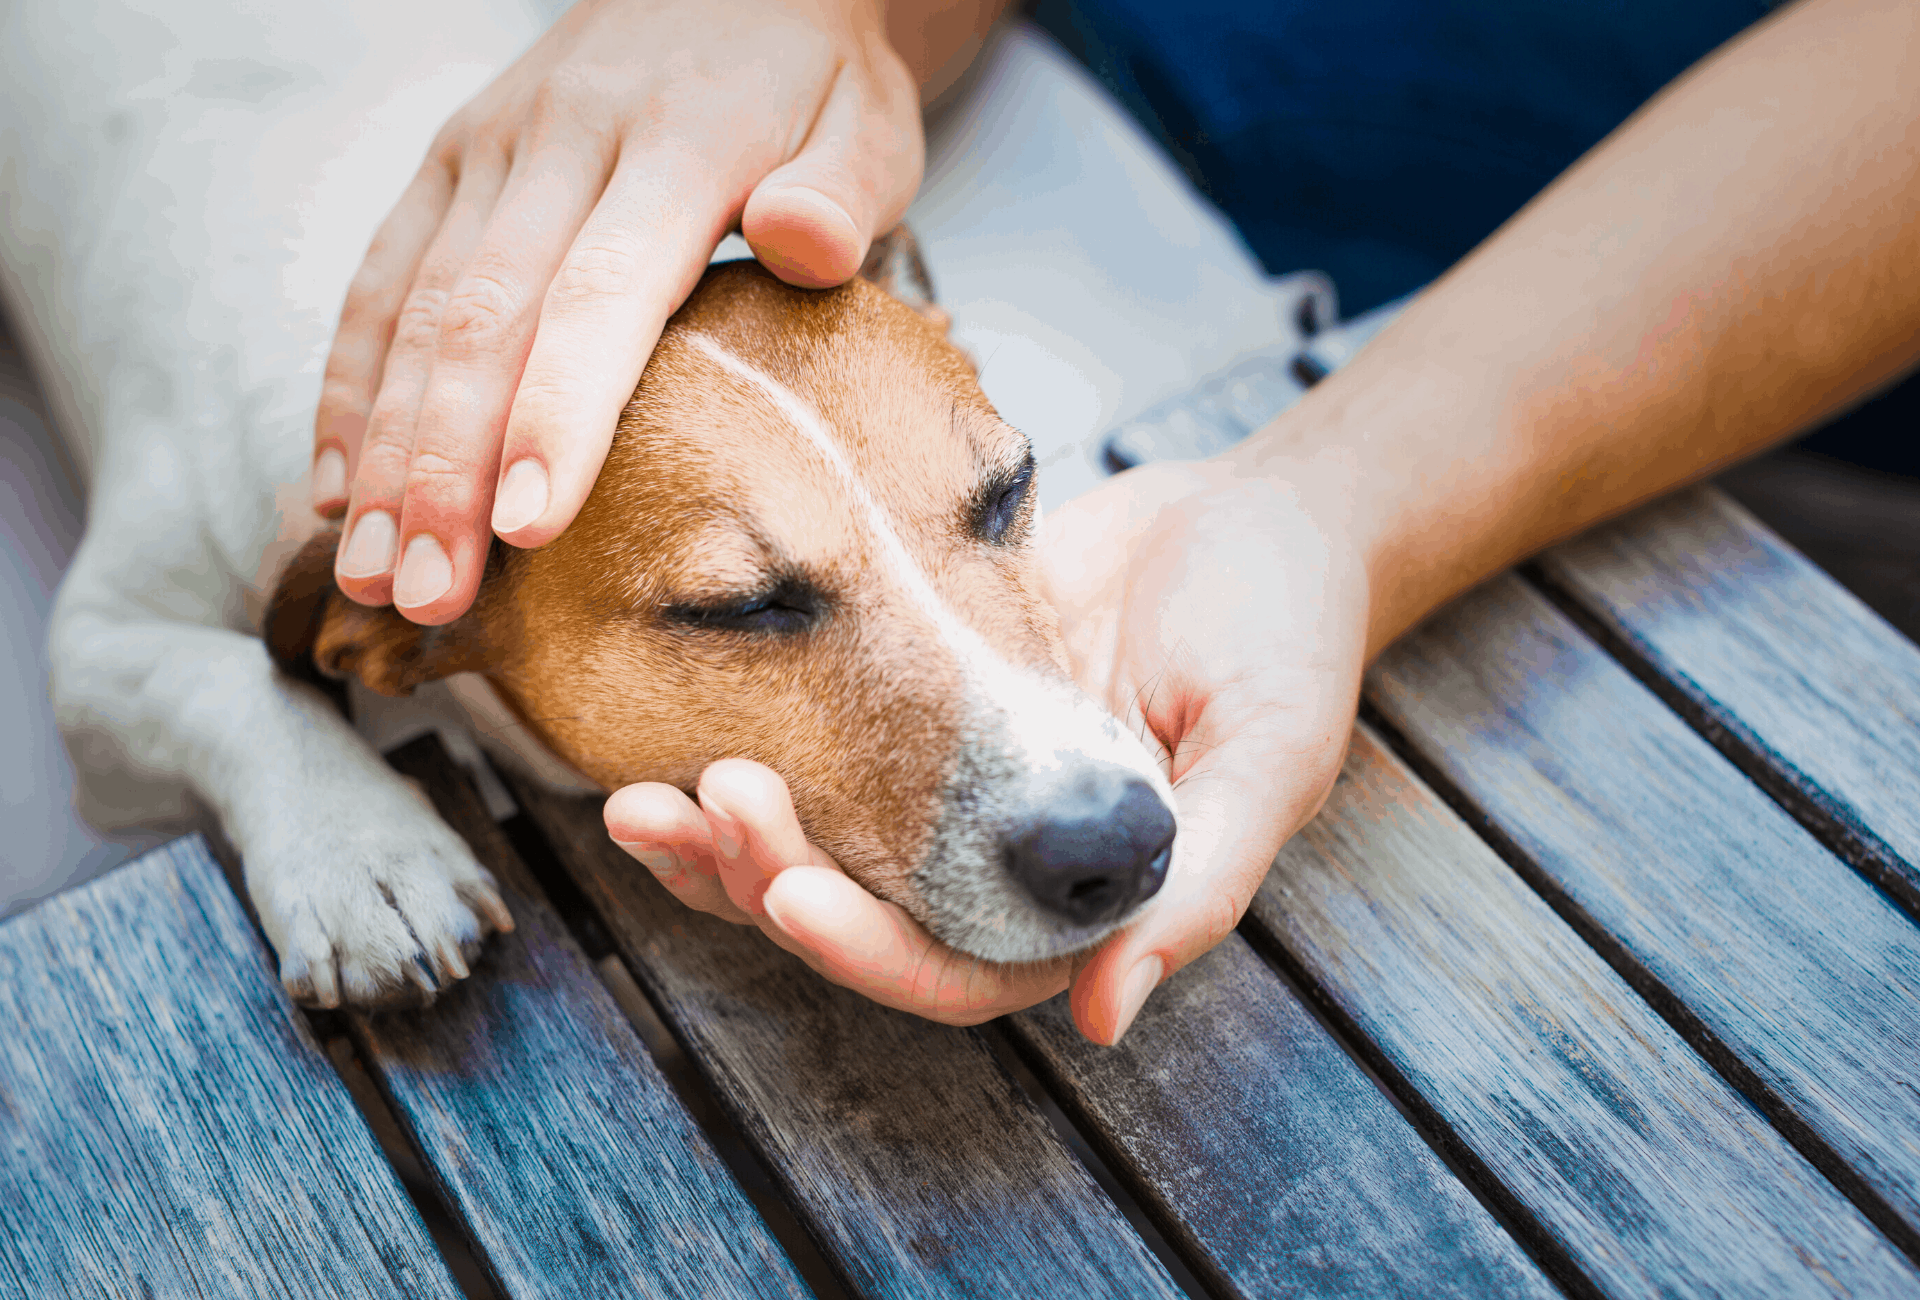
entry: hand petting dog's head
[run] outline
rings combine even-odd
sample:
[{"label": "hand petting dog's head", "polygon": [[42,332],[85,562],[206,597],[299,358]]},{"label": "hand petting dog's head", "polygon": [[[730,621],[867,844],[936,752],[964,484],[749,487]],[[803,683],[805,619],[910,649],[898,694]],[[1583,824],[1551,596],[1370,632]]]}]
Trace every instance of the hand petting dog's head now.
[{"label": "hand petting dog's head", "polygon": [[1163,881],[1175,828],[1168,782],[1146,748],[1069,682],[1055,615],[1040,596],[1033,546],[1033,462],[1026,438],[997,417],[932,302],[904,231],[879,243],[862,278],[828,292],[793,289],[747,261],[713,267],[666,329],[626,410],[593,494],[566,533],[538,551],[496,545],[474,610],[446,627],[419,628],[390,609],[357,606],[332,589],[330,540],[312,542],[285,576],[266,631],[277,658],[394,695],[458,671],[485,673],[540,741],[604,788],[654,780],[690,789],[713,760],[755,758],[784,777],[805,831],[873,894],[899,904],[948,945],[993,961],[1041,960],[1085,947],[1128,919]]}]

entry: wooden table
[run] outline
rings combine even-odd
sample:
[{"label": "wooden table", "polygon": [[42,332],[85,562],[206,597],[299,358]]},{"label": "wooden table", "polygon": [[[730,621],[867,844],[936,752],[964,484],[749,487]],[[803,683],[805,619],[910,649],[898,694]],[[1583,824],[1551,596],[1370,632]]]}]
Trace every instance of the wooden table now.
[{"label": "wooden table", "polygon": [[510,1296],[1038,1296],[1300,1295],[1305,1296],[1920,1296],[1920,651],[1722,497],[1695,489],[1567,545],[1447,608],[1376,666],[1342,780],[1321,817],[1283,850],[1240,932],[1161,990],[1119,1050],[1086,1045],[1058,1001],[977,1031],[939,1028],[831,988],[756,936],[676,907],[604,837],[596,807],[516,788],[522,812],[498,825],[431,740],[396,754],[505,885],[521,927],[433,1009],[381,1017],[303,1015],[280,994],[269,955],[203,844],[186,839],[0,926],[0,1296]]}]

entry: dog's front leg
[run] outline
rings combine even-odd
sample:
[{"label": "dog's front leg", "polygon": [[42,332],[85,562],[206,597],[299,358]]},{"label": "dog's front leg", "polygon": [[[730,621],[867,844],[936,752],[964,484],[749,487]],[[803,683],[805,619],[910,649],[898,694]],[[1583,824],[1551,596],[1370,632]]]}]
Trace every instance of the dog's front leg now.
[{"label": "dog's front leg", "polygon": [[55,708],[97,807],[112,804],[115,779],[137,780],[149,800],[155,783],[176,783],[193,791],[216,813],[245,863],[246,884],[263,927],[280,958],[282,980],[295,999],[321,1007],[419,1002],[464,975],[485,933],[512,924],[491,880],[462,842],[352,730],[320,693],[277,672],[259,640],[225,629],[75,606],[64,595],[53,628]]}]

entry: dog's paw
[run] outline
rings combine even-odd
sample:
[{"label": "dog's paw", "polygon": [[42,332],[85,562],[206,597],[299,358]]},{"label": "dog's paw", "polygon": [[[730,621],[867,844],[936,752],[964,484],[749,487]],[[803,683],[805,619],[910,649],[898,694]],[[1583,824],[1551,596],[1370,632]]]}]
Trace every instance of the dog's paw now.
[{"label": "dog's paw", "polygon": [[279,958],[282,983],[296,1002],[321,1009],[345,1005],[363,1009],[426,1005],[446,986],[466,977],[487,933],[512,930],[514,924],[491,876],[472,857],[463,842],[431,814],[369,819],[361,812],[351,833],[329,828],[298,842],[279,836],[263,862],[260,851],[247,855],[247,878],[258,913]]}]

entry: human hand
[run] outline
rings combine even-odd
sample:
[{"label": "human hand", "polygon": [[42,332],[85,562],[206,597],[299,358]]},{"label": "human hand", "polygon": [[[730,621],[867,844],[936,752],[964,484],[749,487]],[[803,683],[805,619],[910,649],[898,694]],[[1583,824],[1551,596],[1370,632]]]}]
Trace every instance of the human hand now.
[{"label": "human hand", "polygon": [[1347,525],[1352,476],[1322,462],[1266,463],[1257,475],[1230,458],[1150,465],[1124,473],[1045,517],[1043,552],[1049,597],[1058,610],[1077,683],[1159,751],[1174,790],[1180,828],[1166,882],[1140,918],[1101,945],[1075,976],[1071,1001],[1075,1024],[1093,1042],[1116,1043],[1158,983],[1220,942],[1235,928],[1282,844],[1318,812],[1337,778],[1353,724],[1367,648],[1370,607],[1365,557]]},{"label": "human hand", "polygon": [[604,816],[611,836],[683,903],[737,924],[753,925],[827,979],[882,1004],[947,1024],[972,1025],[1044,1000],[1066,987],[1071,961],[1025,965],[986,963],[940,943],[902,908],[874,896],[844,874],[827,853],[806,840],[781,777],[752,760],[728,759],[707,766],[693,799],[669,784],[645,783],[626,786],[609,797]]},{"label": "human hand", "polygon": [[444,624],[463,613],[477,593],[491,532],[518,546],[539,546],[561,533],[585,501],[663,323],[696,283],[716,243],[737,221],[761,262],[792,284],[836,285],[856,273],[872,237],[896,223],[918,184],[924,148],[915,80],[887,42],[878,0],[585,0],[443,128],[420,171],[378,233],[350,289],[326,372],[315,432],[314,506],[325,515],[346,510],[336,575],[342,591],[365,604],[393,603],[415,623]]},{"label": "human hand", "polygon": [[1079,683],[1160,750],[1174,783],[1181,830],[1166,884],[1140,919],[1087,955],[1021,967],[984,963],[941,944],[903,910],[864,891],[804,838],[781,779],[760,765],[732,759],[707,768],[695,802],[668,785],[633,785],[612,795],[605,812],[610,832],[688,905],[759,929],[826,977],[886,1005],[952,1024],[972,1024],[1032,1005],[1073,984],[1072,1013],[1083,1034],[1100,1043],[1116,1042],[1158,982],[1220,941],[1235,926],[1283,840],[1316,812],[1336,777],[1354,716],[1367,631],[1367,584],[1360,557],[1337,525],[1343,479],[1307,469],[1290,482],[1243,476],[1223,462],[1136,469],[1047,517],[1043,559]]}]

